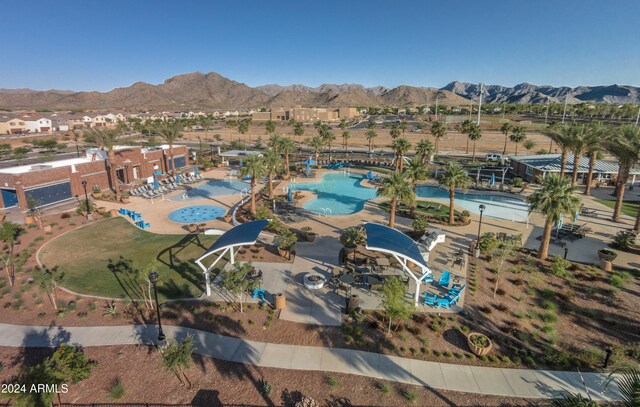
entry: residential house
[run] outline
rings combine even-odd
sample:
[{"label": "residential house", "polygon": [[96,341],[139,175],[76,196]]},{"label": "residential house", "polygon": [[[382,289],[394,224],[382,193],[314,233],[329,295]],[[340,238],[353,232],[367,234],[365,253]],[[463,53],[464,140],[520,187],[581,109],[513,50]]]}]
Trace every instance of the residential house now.
[{"label": "residential house", "polygon": [[0,117],[0,134],[23,134],[28,132],[27,126],[25,121],[19,117],[11,116],[5,117]]},{"label": "residential house", "polygon": [[48,118],[41,116],[27,116],[22,118],[25,122],[27,129],[28,133],[47,133],[52,131],[52,121]]}]

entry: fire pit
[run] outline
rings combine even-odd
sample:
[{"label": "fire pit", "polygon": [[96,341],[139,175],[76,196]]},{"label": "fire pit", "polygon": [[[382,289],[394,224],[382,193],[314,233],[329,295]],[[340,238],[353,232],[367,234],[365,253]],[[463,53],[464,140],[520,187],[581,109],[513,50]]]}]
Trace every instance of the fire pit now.
[{"label": "fire pit", "polygon": [[305,274],[303,280],[305,287],[311,290],[320,289],[324,287],[325,281],[325,277],[320,274],[313,272]]}]

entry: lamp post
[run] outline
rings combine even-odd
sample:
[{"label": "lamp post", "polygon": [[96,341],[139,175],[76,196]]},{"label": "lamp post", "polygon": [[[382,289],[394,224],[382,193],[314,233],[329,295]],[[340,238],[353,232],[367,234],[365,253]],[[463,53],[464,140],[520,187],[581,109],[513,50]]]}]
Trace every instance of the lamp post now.
[{"label": "lamp post", "polygon": [[158,344],[161,344],[166,338],[163,332],[161,322],[161,317],[159,303],[158,304],[157,287],[158,273],[154,271],[148,274],[148,278],[152,285],[154,290],[154,294],[156,305],[158,324],[158,339],[157,337]]},{"label": "lamp post", "polygon": [[480,213],[479,225],[478,230],[477,240],[477,244],[474,255],[477,259],[480,255],[480,247],[479,249],[481,230],[483,213],[486,208],[487,207],[483,204],[482,203],[479,207]]},{"label": "lamp post", "polygon": [[88,196],[87,187],[87,181],[83,179],[82,184],[84,189],[86,206],[86,216],[88,220],[91,220],[90,209],[90,204]]}]

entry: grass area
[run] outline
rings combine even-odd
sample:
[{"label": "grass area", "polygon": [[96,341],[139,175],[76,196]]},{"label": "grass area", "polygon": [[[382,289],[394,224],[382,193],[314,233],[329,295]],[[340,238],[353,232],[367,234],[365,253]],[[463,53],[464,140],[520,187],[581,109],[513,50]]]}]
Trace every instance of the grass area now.
[{"label": "grass area", "polygon": [[360,166],[358,167],[367,170],[371,170],[374,174],[377,172],[381,174],[386,174],[390,175],[394,173],[394,171],[395,170],[382,167],[372,166]]},{"label": "grass area", "polygon": [[216,237],[200,235],[167,235],[150,233],[135,227],[124,219],[118,217],[80,228],[58,238],[43,247],[40,256],[42,263],[50,267],[58,266],[64,273],[62,286],[79,293],[117,298],[141,298],[140,283],[145,284],[146,278],[135,279],[130,272],[131,268],[143,269],[153,261],[157,261],[157,270],[159,274],[158,293],[163,299],[192,297],[199,296],[204,290],[204,275],[194,261],[215,241]]},{"label": "grass area", "polygon": [[[633,217],[637,217],[636,216],[640,207],[640,202],[623,202],[622,208],[621,210],[623,214]],[[595,199],[598,202],[614,210],[616,201],[615,200]]]},{"label": "grass area", "polygon": [[[418,206],[417,206],[416,210],[418,214],[429,214],[436,218],[439,218],[445,215],[448,219],[449,213],[449,206],[445,205],[435,202],[419,200],[417,202]],[[390,206],[389,202],[384,202],[380,204],[380,207],[386,211],[390,211]],[[409,212],[409,207],[404,205],[398,205],[398,212]],[[460,215],[460,211],[454,210],[456,216]]]}]

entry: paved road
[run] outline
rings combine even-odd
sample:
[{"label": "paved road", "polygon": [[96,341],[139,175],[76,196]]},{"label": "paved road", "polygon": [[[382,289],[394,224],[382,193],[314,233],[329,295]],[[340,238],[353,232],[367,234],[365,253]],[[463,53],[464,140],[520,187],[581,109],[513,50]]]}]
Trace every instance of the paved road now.
[{"label": "paved road", "polygon": [[[165,326],[165,332],[169,338],[182,338],[189,334],[193,335],[197,353],[209,357],[264,367],[346,373],[447,390],[480,394],[527,398],[559,398],[565,391],[585,393],[585,387],[594,400],[610,400],[620,398],[614,383],[605,390],[606,374],[585,373],[550,371],[480,367],[422,361],[355,350],[276,344],[245,340],[177,326]],[[56,346],[62,342],[86,346],[153,344],[157,331],[155,326],[145,325],[77,327],[21,326],[0,323],[0,346],[21,347],[47,347]]]}]

